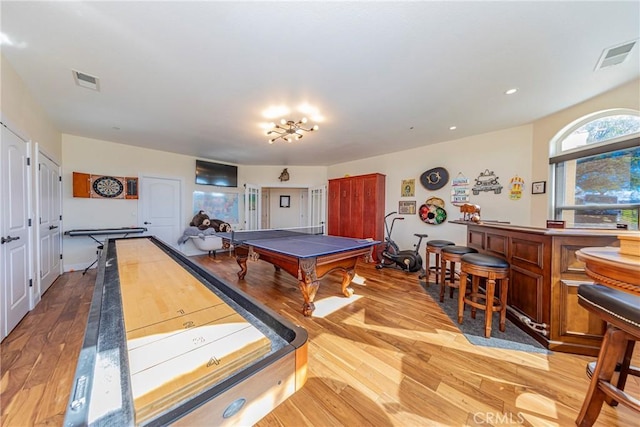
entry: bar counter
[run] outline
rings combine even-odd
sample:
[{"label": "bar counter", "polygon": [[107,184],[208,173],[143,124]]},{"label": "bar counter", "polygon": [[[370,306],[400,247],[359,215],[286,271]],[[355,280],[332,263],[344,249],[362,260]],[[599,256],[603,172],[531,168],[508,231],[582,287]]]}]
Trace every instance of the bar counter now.
[{"label": "bar counter", "polygon": [[521,226],[495,222],[475,222],[456,220],[450,222],[467,226],[467,245],[483,253],[501,257],[507,260],[511,266],[508,296],[508,318],[526,332],[550,350],[587,355],[597,356],[606,326],[598,317],[591,314],[578,304],[577,291],[580,284],[594,282],[586,275],[584,263],[576,257],[576,251],[586,247],[619,247],[618,236],[638,233],[616,229],[550,229],[537,227]]}]

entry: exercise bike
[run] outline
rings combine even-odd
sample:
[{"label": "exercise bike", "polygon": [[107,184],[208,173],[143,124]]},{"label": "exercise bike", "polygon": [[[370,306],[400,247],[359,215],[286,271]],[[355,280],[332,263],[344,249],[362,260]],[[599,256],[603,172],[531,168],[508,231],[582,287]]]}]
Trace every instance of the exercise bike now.
[{"label": "exercise bike", "polygon": [[395,221],[398,220],[404,220],[404,217],[397,217],[393,218],[390,228],[387,222],[387,218],[398,213],[394,211],[386,215],[384,219],[385,229],[387,235],[385,238],[384,245],[377,250],[377,257],[380,262],[376,266],[377,269],[397,267],[407,272],[416,272],[422,270],[422,259],[419,252],[422,239],[427,237],[427,234],[413,234],[419,238],[414,250],[400,250],[397,244],[392,240],[391,235]]}]

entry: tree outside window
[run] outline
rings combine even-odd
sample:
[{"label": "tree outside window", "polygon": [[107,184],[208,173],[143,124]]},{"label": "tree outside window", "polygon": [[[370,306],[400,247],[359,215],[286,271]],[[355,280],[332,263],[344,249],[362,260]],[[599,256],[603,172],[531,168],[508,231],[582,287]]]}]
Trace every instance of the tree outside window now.
[{"label": "tree outside window", "polygon": [[637,230],[639,222],[640,200],[640,115],[636,114],[619,114],[600,117],[580,123],[562,137],[556,139],[557,154],[550,159],[553,166],[555,184],[554,217],[574,227],[590,227],[605,228],[626,227]]}]

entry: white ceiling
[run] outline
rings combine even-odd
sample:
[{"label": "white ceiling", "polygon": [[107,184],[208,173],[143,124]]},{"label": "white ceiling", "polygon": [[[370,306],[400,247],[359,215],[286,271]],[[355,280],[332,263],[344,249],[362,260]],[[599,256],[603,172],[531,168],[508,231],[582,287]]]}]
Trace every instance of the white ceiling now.
[{"label": "white ceiling", "polygon": [[[640,63],[637,44],[624,64],[593,71],[604,49],[640,38],[640,1],[496,2],[475,1],[375,2],[166,2],[19,2],[1,1],[2,52],[61,132],[233,163],[252,165],[330,165],[525,124],[607,91],[640,76]],[[258,123],[265,122],[261,112],[273,104],[294,108],[305,101],[317,107],[324,118],[319,130],[291,144],[281,141],[271,145]],[[99,77],[100,92],[75,86],[71,69]],[[519,87],[519,93],[506,97],[504,90]]]}]

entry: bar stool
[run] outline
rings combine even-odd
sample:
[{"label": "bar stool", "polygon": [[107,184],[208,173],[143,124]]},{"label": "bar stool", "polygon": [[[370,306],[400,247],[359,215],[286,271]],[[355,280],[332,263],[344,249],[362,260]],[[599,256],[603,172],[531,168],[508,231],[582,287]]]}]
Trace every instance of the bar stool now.
[{"label": "bar stool", "polygon": [[[446,246],[450,246],[455,245],[455,243],[447,240],[428,240],[426,246],[426,256],[425,273],[423,277],[426,277],[426,285],[429,286],[429,280],[430,270],[434,270],[435,274],[436,282],[437,285],[439,283],[440,269],[440,257],[441,249]],[[430,267],[430,256],[431,252],[435,254],[435,265],[432,267]],[[443,271],[442,274],[446,274]]]},{"label": "bar stool", "polygon": [[[489,339],[491,332],[493,312],[500,311],[500,319],[499,330],[504,333],[506,326],[506,315],[508,284],[510,268],[509,263],[501,258],[484,254],[470,253],[461,256],[461,268],[458,301],[458,323],[462,325],[465,304],[471,305],[471,317],[475,320],[476,309],[485,310],[485,337]],[[485,278],[485,294],[481,293],[479,289],[480,278]],[[471,292],[467,293],[467,279],[470,274],[472,285]],[[496,281],[499,281],[499,298],[495,297]]]},{"label": "bar stool", "polygon": [[441,271],[447,272],[446,263],[449,262],[449,281],[447,282],[446,274],[443,275],[440,285],[440,302],[444,302],[444,297],[446,286],[449,286],[450,290],[450,298],[453,298],[453,289],[459,287],[459,283],[457,283],[455,278],[456,264],[461,262],[461,257],[466,254],[471,253],[477,253],[476,249],[471,248],[464,246],[448,245],[441,248]]},{"label": "bar stool", "polygon": [[[598,315],[607,323],[607,329],[604,336],[596,363],[594,367],[587,365],[587,373],[592,378],[580,412],[576,420],[576,424],[581,427],[592,426],[598,418],[604,401],[613,406],[618,402],[640,413],[640,401],[624,391],[627,375],[640,376],[640,369],[630,365],[631,354],[636,341],[640,341],[640,296],[596,284],[585,284],[578,287],[578,301],[580,305],[589,311]],[[617,365],[621,360],[620,371],[616,385],[612,381]]]}]

